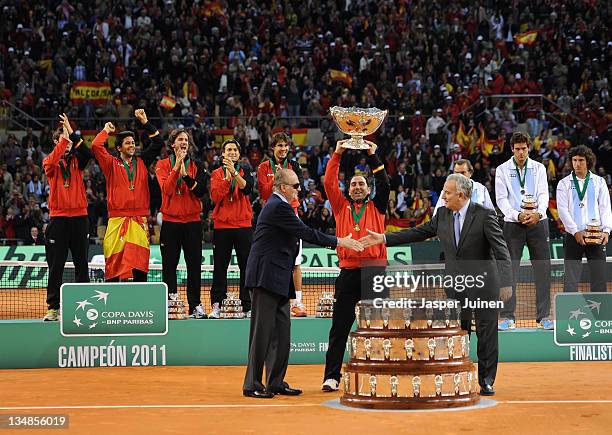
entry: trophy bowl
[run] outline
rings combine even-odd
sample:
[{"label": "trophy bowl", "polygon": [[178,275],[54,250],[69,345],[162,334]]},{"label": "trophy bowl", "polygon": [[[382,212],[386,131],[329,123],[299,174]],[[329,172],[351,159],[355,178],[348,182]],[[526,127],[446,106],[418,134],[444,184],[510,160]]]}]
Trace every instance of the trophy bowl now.
[{"label": "trophy bowl", "polygon": [[342,145],[345,148],[364,150],[371,148],[363,139],[363,137],[373,134],[380,126],[388,113],[387,110],[382,110],[375,108],[360,108],[354,107],[346,108],[338,106],[330,107],[330,113],[340,131],[352,137]]},{"label": "trophy bowl", "polygon": [[602,244],[603,240],[603,236],[602,227],[599,221],[593,218],[587,225],[584,235],[584,243],[592,245]]},{"label": "trophy bowl", "polygon": [[522,197],[521,208],[526,211],[531,212],[538,209],[537,208],[537,201],[536,199],[533,195],[527,194]]}]

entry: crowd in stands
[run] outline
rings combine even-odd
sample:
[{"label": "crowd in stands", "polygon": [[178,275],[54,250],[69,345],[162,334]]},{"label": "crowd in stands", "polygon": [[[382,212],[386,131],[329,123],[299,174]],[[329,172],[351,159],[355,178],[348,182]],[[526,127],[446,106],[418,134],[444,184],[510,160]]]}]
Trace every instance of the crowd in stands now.
[{"label": "crowd in stands", "polygon": [[[253,0],[231,1],[130,0],[99,2],[41,1],[4,1],[0,1],[0,130],[30,126],[23,137],[10,134],[0,148],[0,238],[26,240],[34,226],[45,232],[48,187],[40,164],[52,146],[51,135],[60,113],[66,112],[79,129],[98,129],[111,119],[120,129],[138,129],[133,120],[134,108],[142,108],[164,133],[180,125],[192,129],[199,156],[211,170],[218,165],[220,151],[215,146],[215,128],[231,128],[242,146],[243,164],[253,171],[266,155],[272,129],[319,128],[324,135],[320,145],[292,149],[304,171],[306,197],[299,213],[310,226],[333,233],[334,222],[321,180],[339,134],[327,111],[332,105],[388,108],[389,116],[375,137],[393,187],[387,217],[413,226],[429,218],[445,179],[457,158],[469,158],[475,169],[473,178],[488,187],[494,200],[494,169],[511,155],[506,139],[514,129],[525,128],[535,140],[531,156],[547,165],[553,210],[556,182],[568,173],[567,148],[581,143],[591,147],[599,160],[595,171],[612,185],[611,104],[609,95],[612,41],[607,40],[612,9],[593,0],[535,2],[526,0],[474,1],[339,1],[325,0],[262,2]],[[93,161],[85,173],[92,237],[106,220],[104,181],[99,167]],[[105,104],[72,103],[70,90],[78,80],[109,84],[112,94]],[[343,157],[339,183],[343,189],[353,173],[370,173],[360,152],[349,152]],[[159,189],[151,168],[151,227],[155,226],[160,202]],[[202,219],[205,230],[211,229],[211,200],[204,198]],[[255,190],[252,197],[255,217],[263,204]],[[167,96],[177,104],[159,104]],[[551,212],[551,228],[559,229]],[[32,124],[31,116],[43,125]]]}]

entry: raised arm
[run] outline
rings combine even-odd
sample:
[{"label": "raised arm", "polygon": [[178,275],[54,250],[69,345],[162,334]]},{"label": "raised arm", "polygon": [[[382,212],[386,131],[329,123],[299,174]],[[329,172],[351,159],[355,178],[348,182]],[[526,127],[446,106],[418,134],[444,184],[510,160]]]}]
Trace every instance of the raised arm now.
[{"label": "raised arm", "polygon": [[324,178],[324,189],[328,199],[330,202],[334,215],[336,215],[340,209],[345,205],[346,199],[340,189],[339,184],[338,176],[341,157],[345,149],[340,145],[344,142],[342,141],[337,142],[335,151],[327,165]]},{"label": "raised arm", "polygon": [[109,153],[104,144],[108,138],[109,134],[115,131],[115,128],[112,123],[108,122],[105,125],[103,130],[99,132],[92,142],[92,151],[105,176],[108,177],[112,170],[112,166],[115,158]]},{"label": "raised arm", "polygon": [[374,176],[375,181],[376,193],[375,197],[373,199],[375,206],[381,214],[385,214],[388,202],[389,201],[390,187],[389,179],[385,170],[384,164],[376,154],[377,145],[369,141],[365,142],[371,145],[368,151],[367,162]]},{"label": "raised arm", "polygon": [[154,160],[159,156],[160,152],[164,145],[164,142],[159,131],[157,129],[148,119],[144,109],[136,109],[135,114],[136,118],[140,121],[148,136],[148,146],[144,147],[140,156],[148,168]]}]

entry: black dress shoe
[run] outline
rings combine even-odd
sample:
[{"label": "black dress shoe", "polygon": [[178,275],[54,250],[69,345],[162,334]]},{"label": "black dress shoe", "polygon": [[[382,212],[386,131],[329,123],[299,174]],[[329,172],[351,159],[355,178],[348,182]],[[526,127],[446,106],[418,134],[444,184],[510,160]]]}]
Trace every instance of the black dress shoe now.
[{"label": "black dress shoe", "polygon": [[247,390],[243,390],[243,394],[245,397],[260,398],[274,398],[274,393],[264,390],[253,390],[251,391]]},{"label": "black dress shoe", "polygon": [[480,395],[485,396],[491,396],[495,395],[495,392],[491,384],[486,384],[482,386],[481,385]]},{"label": "black dress shoe", "polygon": [[273,393],[279,395],[296,396],[302,394],[302,390],[300,389],[296,389],[288,387],[290,386],[286,386],[279,389],[276,389],[270,391]]}]

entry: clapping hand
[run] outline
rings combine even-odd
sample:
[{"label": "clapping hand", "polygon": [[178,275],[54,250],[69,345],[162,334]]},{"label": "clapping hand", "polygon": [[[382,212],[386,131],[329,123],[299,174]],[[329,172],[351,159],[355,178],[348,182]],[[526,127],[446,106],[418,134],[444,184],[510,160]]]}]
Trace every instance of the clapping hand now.
[{"label": "clapping hand", "polygon": [[368,235],[361,238],[359,241],[364,247],[367,247],[385,243],[384,235],[379,233],[377,233],[368,229],[365,230],[368,232]]},{"label": "clapping hand", "polygon": [[229,159],[224,157],[222,162],[223,166],[232,178],[236,175],[236,171],[234,166],[234,162]]},{"label": "clapping hand", "polygon": [[183,176],[182,172],[184,171],[183,164],[186,154],[186,150],[180,148],[175,152],[176,158],[175,164],[173,170],[177,172],[180,172]]},{"label": "clapping hand", "polygon": [[349,235],[345,237],[337,239],[337,246],[359,252],[361,252],[364,250],[364,246],[358,241],[352,238],[352,233],[349,233]]}]

